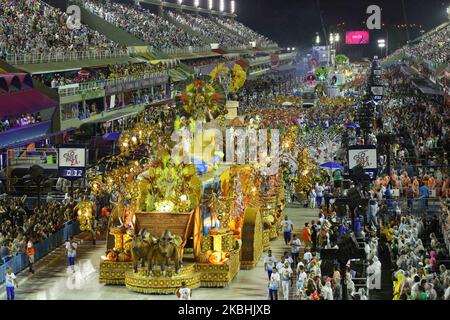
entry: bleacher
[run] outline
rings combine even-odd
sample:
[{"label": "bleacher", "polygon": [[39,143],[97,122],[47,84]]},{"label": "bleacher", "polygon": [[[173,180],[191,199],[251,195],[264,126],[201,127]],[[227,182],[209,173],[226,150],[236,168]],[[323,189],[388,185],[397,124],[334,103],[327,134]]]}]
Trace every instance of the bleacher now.
[{"label": "bleacher", "polygon": [[[150,101],[158,103],[172,97],[177,93],[170,92],[169,78],[172,84],[180,83],[196,73],[207,74],[216,64],[192,68],[183,63],[195,59],[205,59],[220,58],[232,52],[237,62],[245,55],[265,52],[275,54],[278,49],[275,43],[240,23],[224,16],[219,19],[205,15],[196,15],[182,11],[172,12],[166,8],[158,14],[150,12],[147,6],[136,6],[112,1],[107,6],[96,0],[72,0],[55,8],[53,1],[33,0],[19,0],[9,6],[0,0],[0,27],[11,26],[5,29],[11,38],[25,31],[30,35],[35,31],[27,29],[30,22],[39,19],[39,27],[62,30],[59,39],[43,38],[40,34],[29,41],[35,47],[42,47],[38,50],[24,44],[19,51],[16,43],[8,42],[0,47],[0,67],[7,71],[29,74],[34,92],[21,93],[22,109],[14,108],[21,115],[29,107],[43,112],[42,122],[24,128],[2,133],[0,148],[15,146],[51,137],[60,138],[65,132],[75,130],[86,124],[102,123],[127,113],[136,114],[144,109]],[[75,73],[91,69],[95,70],[110,65],[135,64],[143,62],[165,66],[161,75],[132,75],[118,79],[92,79],[60,86],[56,89],[43,82],[43,77],[53,77],[59,74]],[[65,7],[71,4],[80,5],[82,22],[81,29],[72,31],[67,29]],[[262,65],[257,58],[252,69],[248,68],[248,74],[256,77],[272,69],[270,58]],[[156,92],[159,98],[147,100],[141,96],[135,97],[140,89],[150,93]],[[75,36],[73,45],[66,46],[68,40]],[[5,108],[0,106],[0,115],[5,116]],[[240,29],[229,32],[230,25]],[[20,12],[28,13],[28,21]],[[176,16],[184,17],[183,21],[177,21]],[[0,94],[2,94],[2,83],[0,78]],[[257,43],[258,47],[253,46],[250,41]],[[91,104],[96,106],[91,113]],[[13,95],[8,91],[11,100]]]}]

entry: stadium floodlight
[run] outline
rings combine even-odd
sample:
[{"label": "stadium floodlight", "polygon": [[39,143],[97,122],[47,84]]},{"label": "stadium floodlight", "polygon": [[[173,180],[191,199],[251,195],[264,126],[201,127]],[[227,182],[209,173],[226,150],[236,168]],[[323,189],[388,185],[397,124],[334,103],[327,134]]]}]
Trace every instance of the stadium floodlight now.
[{"label": "stadium floodlight", "polygon": [[184,0],[178,0],[178,4],[181,5],[183,1]]},{"label": "stadium floodlight", "polygon": [[320,37],[318,33],[316,33],[316,37],[315,42],[318,46],[320,43]]},{"label": "stadium floodlight", "polygon": [[376,42],[378,43],[378,47],[380,48],[384,48],[386,45],[386,43],[384,39],[380,39]]},{"label": "stadium floodlight", "polygon": [[446,10],[448,17],[449,21],[450,19],[450,5]]},{"label": "stadium floodlight", "polygon": [[199,6],[199,4],[200,0],[194,0],[194,5],[197,9]]},{"label": "stadium floodlight", "polygon": [[233,0],[231,2],[231,13],[235,13],[235,1]]},{"label": "stadium floodlight", "polygon": [[340,41],[340,35],[337,33],[330,33],[330,43],[332,44]]},{"label": "stadium floodlight", "polygon": [[340,37],[339,33],[336,33],[335,36],[334,40],[336,41],[334,42],[339,42],[340,41]]},{"label": "stadium floodlight", "polygon": [[220,12],[224,12],[225,8],[225,4],[224,0],[220,0],[220,9],[219,7]]},{"label": "stadium floodlight", "polygon": [[287,51],[291,51],[291,48],[289,47],[288,46]]},{"label": "stadium floodlight", "polygon": [[213,0],[208,0],[208,9],[211,10],[213,9]]}]

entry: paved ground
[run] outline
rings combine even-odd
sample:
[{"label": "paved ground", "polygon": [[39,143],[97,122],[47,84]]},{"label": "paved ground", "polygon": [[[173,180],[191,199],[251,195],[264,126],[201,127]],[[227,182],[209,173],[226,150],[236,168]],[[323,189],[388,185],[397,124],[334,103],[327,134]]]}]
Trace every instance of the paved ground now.
[{"label": "paved ground", "polygon": [[[28,299],[37,300],[69,300],[73,299],[102,300],[112,299],[123,300],[141,299],[146,300],[175,300],[175,295],[145,295],[131,292],[123,286],[111,286],[98,283],[99,262],[105,250],[105,244],[98,244],[94,246],[89,242],[83,242],[79,247],[75,273],[71,273],[68,269],[64,248],[60,247],[36,264],[36,273],[32,276],[25,271],[18,275],[19,287],[16,291],[16,300]],[[267,276],[263,269],[264,254],[257,266],[252,270],[241,270],[228,288],[202,288],[194,290],[193,295],[194,300],[209,299],[214,299],[226,300],[241,299],[264,300],[268,299],[267,284]],[[293,222],[296,231],[299,231],[306,221],[310,221],[317,218],[318,210],[306,209],[295,206],[289,206],[285,212]],[[284,244],[282,237],[270,243],[275,256],[278,260],[285,250],[290,250]],[[4,284],[0,288],[0,300],[6,299]],[[282,299],[282,293],[278,298]]]}]

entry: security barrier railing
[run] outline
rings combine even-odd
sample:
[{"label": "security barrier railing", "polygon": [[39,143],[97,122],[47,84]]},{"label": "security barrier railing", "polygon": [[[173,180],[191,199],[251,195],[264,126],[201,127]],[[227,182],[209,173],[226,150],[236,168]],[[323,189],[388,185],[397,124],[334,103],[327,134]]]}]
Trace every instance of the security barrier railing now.
[{"label": "security barrier railing", "polygon": [[165,48],[158,50],[161,52],[168,55],[182,54],[199,53],[209,52],[211,51],[211,47],[210,46],[206,46],[204,47],[196,47],[176,48]]},{"label": "security barrier railing", "polygon": [[[68,239],[72,236],[77,234],[80,232],[79,225],[79,221],[69,221],[71,222],[64,223],[63,227],[42,241],[35,243],[35,261],[38,261],[64,243]],[[9,267],[13,270],[11,271],[16,274],[27,268],[29,265],[28,257],[21,249],[16,255],[3,259],[2,263],[3,263],[0,267],[0,284],[4,282],[6,269]]]},{"label": "security barrier railing", "polygon": [[131,76],[119,78],[114,78],[105,80],[101,80],[81,83],[59,87],[58,92],[59,96],[69,96],[79,94],[84,91],[102,89],[108,86],[113,86],[119,84],[127,83],[141,80],[150,79],[154,79],[160,77],[168,76],[168,72],[157,72],[155,73],[136,76]]},{"label": "security barrier railing", "polygon": [[6,166],[11,166],[24,164],[28,165],[39,164],[57,164],[57,150],[53,148],[36,148],[32,150],[25,148],[16,148],[12,149],[7,149],[7,159]]},{"label": "security barrier railing", "polygon": [[227,50],[230,51],[247,50],[251,50],[253,47],[249,45],[242,45],[238,46],[226,47]]},{"label": "security barrier railing", "polygon": [[255,66],[261,64],[270,62],[271,60],[270,56],[263,56],[265,57],[260,57],[249,59],[248,59],[250,66]]},{"label": "security barrier railing", "polygon": [[97,50],[81,51],[59,52],[30,53],[20,54],[6,54],[6,61],[12,65],[33,64],[37,64],[57,62],[67,62],[85,60],[103,59],[114,58],[119,58],[128,56],[127,50],[116,49],[118,50]]}]

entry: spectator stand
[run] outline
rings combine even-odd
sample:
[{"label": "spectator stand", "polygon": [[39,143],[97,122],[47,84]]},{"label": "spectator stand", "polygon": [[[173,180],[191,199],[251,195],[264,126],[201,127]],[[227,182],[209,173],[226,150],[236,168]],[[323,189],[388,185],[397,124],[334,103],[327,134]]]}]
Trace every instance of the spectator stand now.
[{"label": "spectator stand", "polygon": [[[35,259],[36,263],[38,261],[57,248],[65,243],[65,241],[71,237],[80,233],[79,222],[77,220],[73,221],[64,223],[64,227],[51,235],[47,238],[40,242],[34,244],[36,250]],[[21,250],[17,255],[12,257],[5,261],[1,261],[3,265],[0,265],[0,284],[4,282],[6,269],[9,267],[13,270],[11,271],[16,274],[24,270],[28,267],[29,263],[27,255]]]},{"label": "spectator stand", "polygon": [[30,74],[24,73],[5,73],[0,75],[0,148],[33,138],[49,134],[51,129],[51,121],[57,102],[33,87],[34,86]]}]

